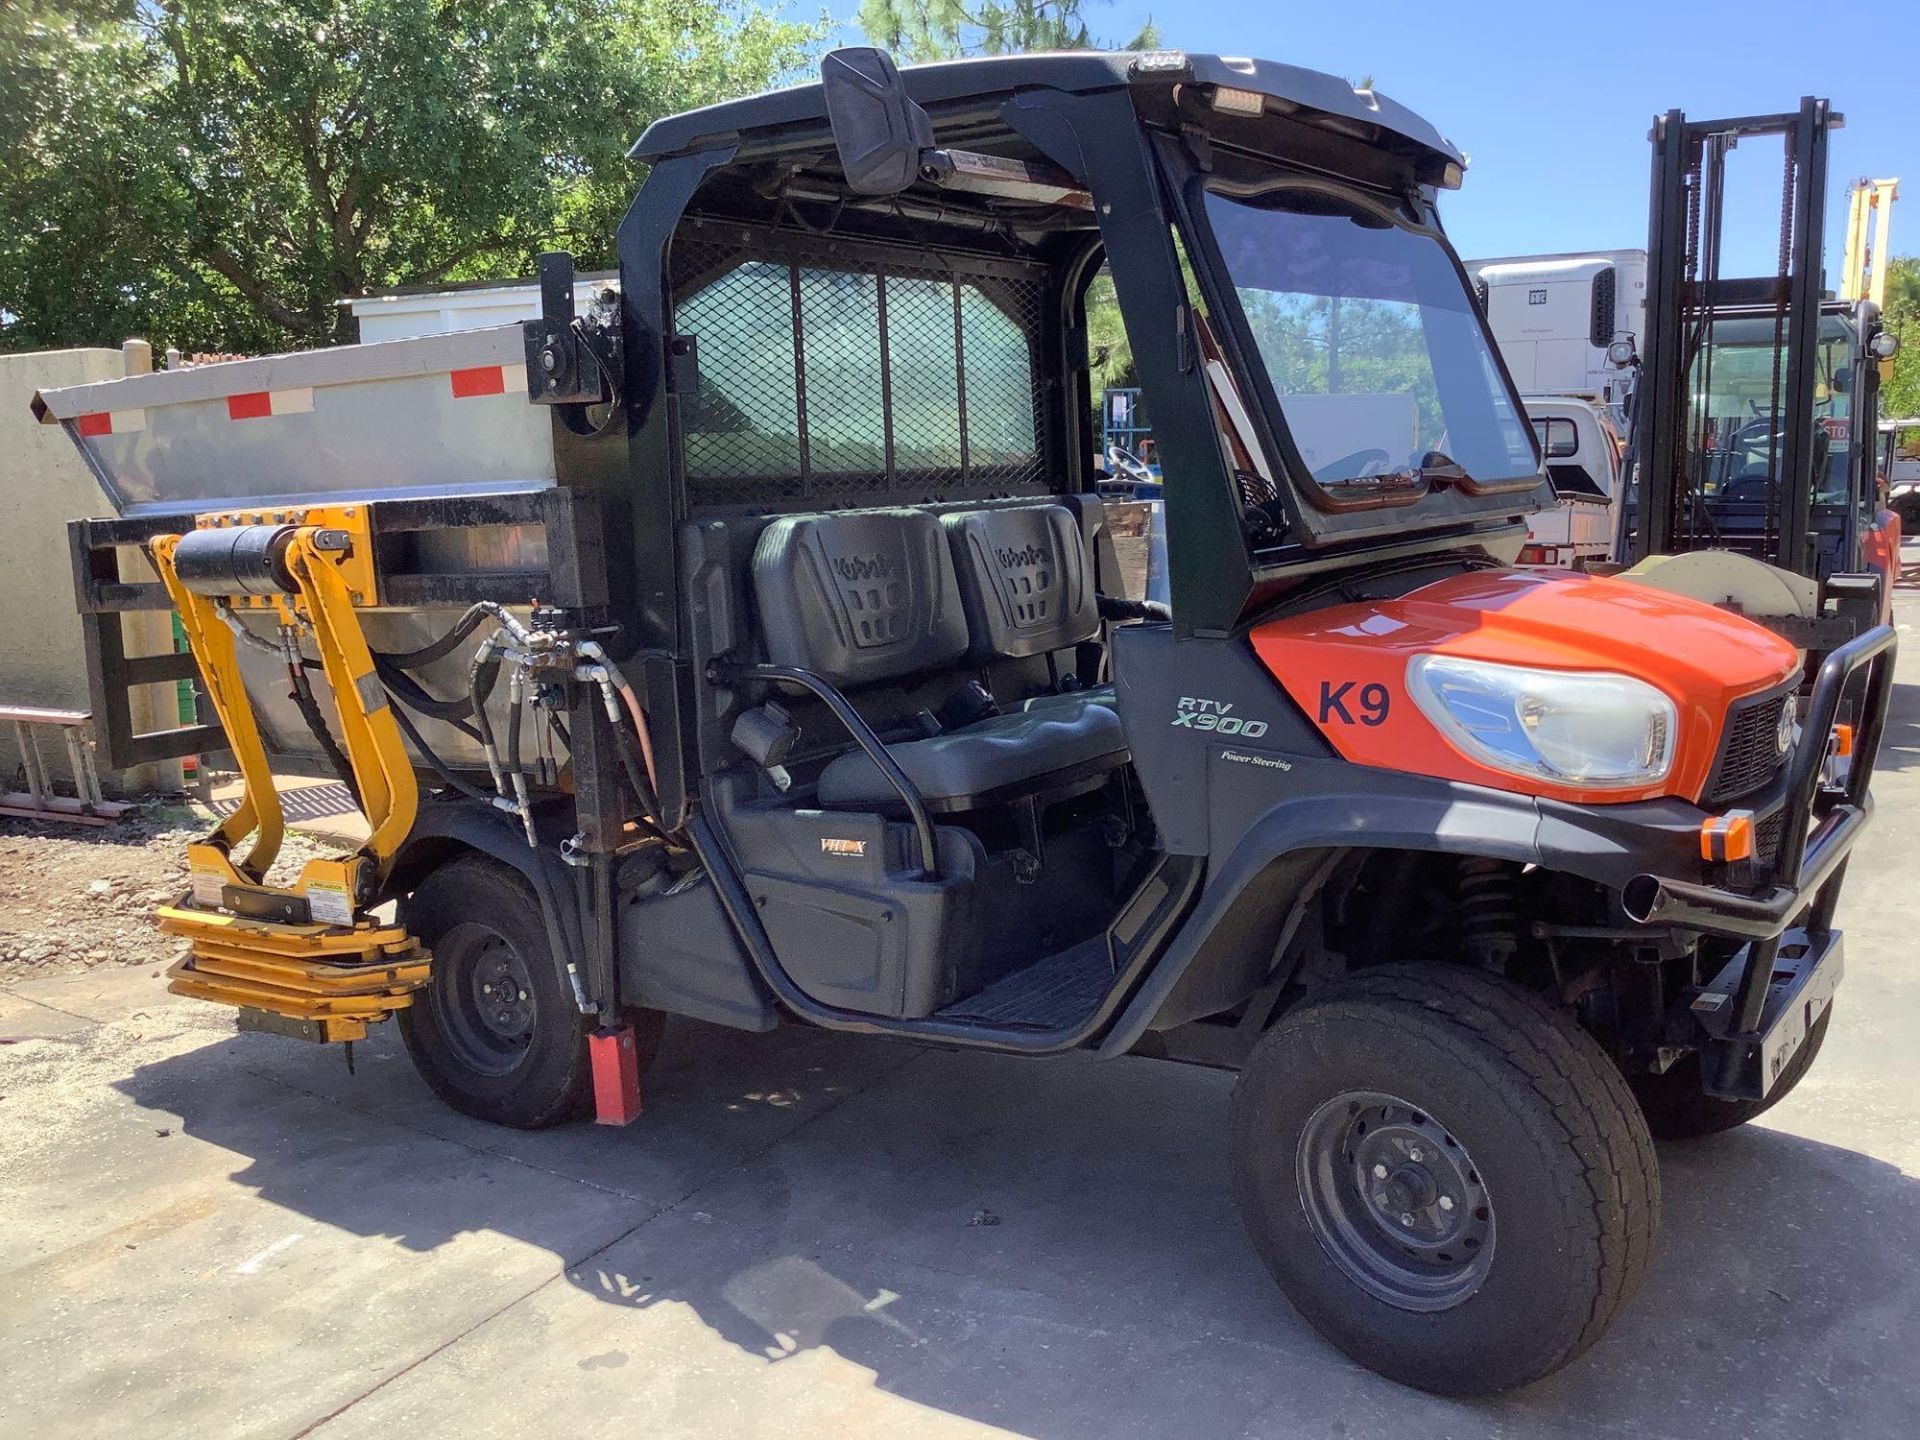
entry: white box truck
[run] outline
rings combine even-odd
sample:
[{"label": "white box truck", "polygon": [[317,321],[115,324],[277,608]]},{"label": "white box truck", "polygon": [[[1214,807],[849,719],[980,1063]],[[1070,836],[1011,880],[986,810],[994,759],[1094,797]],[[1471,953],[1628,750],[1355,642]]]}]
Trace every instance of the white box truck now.
[{"label": "white box truck", "polygon": [[1560,502],[1555,509],[1539,511],[1529,520],[1529,540],[1522,559],[1545,566],[1578,568],[1608,557],[1620,494],[1619,436],[1627,433],[1626,406],[1632,371],[1608,361],[1608,348],[1617,339],[1630,339],[1637,345],[1644,333],[1647,259],[1644,249],[1515,256],[1466,262],[1494,336],[1546,448],[1548,431],[1561,446],[1577,443],[1583,452],[1579,461],[1549,455],[1548,470]]},{"label": "white box truck", "polygon": [[1497,343],[1520,391],[1581,396],[1612,409],[1617,423],[1626,399],[1627,372],[1607,361],[1607,348],[1617,338],[1629,337],[1638,342],[1644,334],[1647,259],[1645,250],[1615,250],[1578,253],[1504,257],[1467,262]]}]

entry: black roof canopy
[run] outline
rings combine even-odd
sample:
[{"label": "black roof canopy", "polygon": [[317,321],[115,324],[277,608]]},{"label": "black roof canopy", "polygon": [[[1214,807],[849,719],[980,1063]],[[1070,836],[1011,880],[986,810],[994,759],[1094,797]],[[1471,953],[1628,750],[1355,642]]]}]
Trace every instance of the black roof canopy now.
[{"label": "black roof canopy", "polygon": [[[1449,165],[1464,167],[1464,156],[1426,120],[1378,92],[1357,90],[1340,77],[1271,61],[1179,52],[1104,52],[1076,51],[976,58],[905,67],[901,72],[911,98],[934,113],[968,101],[992,103],[1027,89],[1043,88],[1082,93],[1126,87],[1164,89],[1176,85],[1255,92],[1268,98],[1270,109],[1406,156],[1420,172],[1435,173]],[[821,84],[808,83],[665,117],[651,125],[630,150],[630,158],[648,162],[734,140],[770,139],[783,130],[824,126],[827,117]]]}]

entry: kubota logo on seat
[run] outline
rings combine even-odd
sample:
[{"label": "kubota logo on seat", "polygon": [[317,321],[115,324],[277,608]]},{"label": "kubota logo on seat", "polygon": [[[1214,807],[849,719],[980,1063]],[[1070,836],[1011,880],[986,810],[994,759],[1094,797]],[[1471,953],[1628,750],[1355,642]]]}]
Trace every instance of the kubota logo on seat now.
[{"label": "kubota logo on seat", "polygon": [[1017,549],[1008,547],[995,550],[996,559],[1003,568],[1013,569],[1050,564],[1051,556],[1047,550],[1037,545],[1030,543]]},{"label": "kubota logo on seat", "polygon": [[892,579],[896,573],[896,565],[891,558],[883,554],[876,554],[868,557],[852,556],[835,557],[831,563],[834,572],[843,580],[855,582]]}]

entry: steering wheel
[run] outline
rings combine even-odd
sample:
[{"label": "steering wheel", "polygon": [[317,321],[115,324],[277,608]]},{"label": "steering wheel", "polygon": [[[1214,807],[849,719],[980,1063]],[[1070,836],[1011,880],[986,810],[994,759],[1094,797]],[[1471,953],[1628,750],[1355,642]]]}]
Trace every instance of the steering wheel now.
[{"label": "steering wheel", "polygon": [[1318,481],[1364,478],[1373,472],[1373,467],[1390,464],[1392,456],[1385,448],[1370,447],[1350,453],[1314,470],[1313,478]]},{"label": "steering wheel", "polygon": [[1127,480],[1136,483],[1153,483],[1156,478],[1146,464],[1125,447],[1115,443],[1107,446],[1106,457],[1110,466]]}]

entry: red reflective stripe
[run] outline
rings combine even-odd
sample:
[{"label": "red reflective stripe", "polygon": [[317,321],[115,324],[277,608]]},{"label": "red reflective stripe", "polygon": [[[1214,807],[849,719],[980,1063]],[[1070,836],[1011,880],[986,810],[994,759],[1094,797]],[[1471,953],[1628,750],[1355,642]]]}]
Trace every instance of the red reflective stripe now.
[{"label": "red reflective stripe", "polygon": [[267,417],[272,415],[271,392],[252,392],[227,396],[227,406],[230,420]]},{"label": "red reflective stripe", "polygon": [[78,416],[76,423],[78,433],[83,437],[91,437],[112,434],[111,414],[106,411]]},{"label": "red reflective stripe", "polygon": [[451,390],[454,398],[465,398],[505,394],[504,368],[496,365],[450,371]]}]

